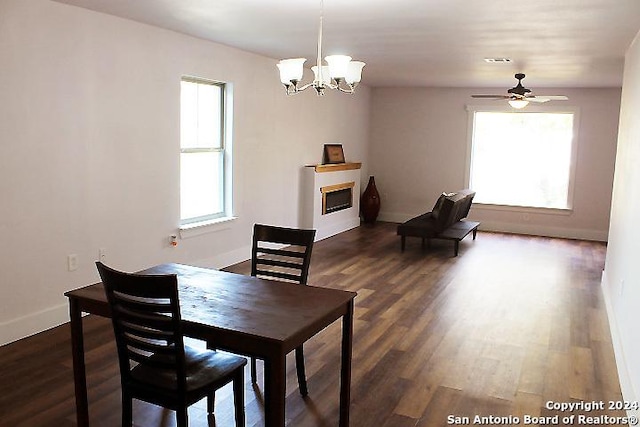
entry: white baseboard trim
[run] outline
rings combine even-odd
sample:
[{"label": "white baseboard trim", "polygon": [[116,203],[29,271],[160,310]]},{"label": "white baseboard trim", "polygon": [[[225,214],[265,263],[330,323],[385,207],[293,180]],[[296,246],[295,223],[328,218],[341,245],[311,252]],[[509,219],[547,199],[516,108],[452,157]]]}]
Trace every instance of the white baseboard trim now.
[{"label": "white baseboard trim", "polygon": [[479,230],[492,231],[541,236],[583,240],[607,242],[608,238],[608,231],[604,231],[587,229],[577,229],[548,226],[542,225],[494,222],[488,221],[482,221]]},{"label": "white baseboard trim", "polygon": [[228,252],[217,255],[216,256],[193,261],[191,265],[215,269],[219,269],[227,267],[231,265],[245,261],[251,258],[251,246],[244,246],[244,247]]},{"label": "white baseboard trim", "polygon": [[417,215],[410,215],[394,212],[387,212],[381,211],[378,216],[377,220],[384,222],[402,223],[412,218]]},{"label": "white baseboard trim", "polygon": [[315,241],[319,241],[338,234],[352,229],[360,226],[360,217],[350,219],[336,223],[326,225],[319,229],[316,234]]},{"label": "white baseboard trim", "polygon": [[[6,321],[0,324],[0,345],[4,345],[33,335],[63,324],[69,321],[69,305],[66,303],[57,306]],[[218,255],[214,257],[185,262],[197,266],[219,269],[244,261],[250,258],[251,246],[247,246],[236,250]]]},{"label": "white baseboard trim", "polygon": [[[195,260],[189,263],[193,265],[207,268],[220,269],[251,259],[251,246],[244,246],[244,247],[212,257]],[[351,219],[327,226],[318,231],[315,238],[316,242],[360,226],[360,218],[355,219]]]},{"label": "white baseboard trim", "polygon": [[[509,223],[493,221],[481,221],[471,217],[468,219],[481,222],[479,229],[481,231],[490,231],[550,237],[607,242],[608,238],[608,230],[575,229],[524,223]],[[382,221],[401,223],[410,219],[414,216],[400,213],[388,212],[382,212],[378,218]]]},{"label": "white baseboard trim", "polygon": [[65,323],[69,321],[69,307],[67,303],[49,308],[41,311],[0,323],[0,345],[4,345],[30,336]]},{"label": "white baseboard trim", "polygon": [[[601,289],[603,293],[612,342],[621,390],[624,401],[633,402],[638,401],[638,394],[637,394],[629,373],[624,352],[621,334],[620,334],[610,294],[609,292],[610,288],[606,270],[603,273],[601,281]],[[630,417],[633,416],[637,418],[640,417],[640,410],[628,410],[626,414]]]}]

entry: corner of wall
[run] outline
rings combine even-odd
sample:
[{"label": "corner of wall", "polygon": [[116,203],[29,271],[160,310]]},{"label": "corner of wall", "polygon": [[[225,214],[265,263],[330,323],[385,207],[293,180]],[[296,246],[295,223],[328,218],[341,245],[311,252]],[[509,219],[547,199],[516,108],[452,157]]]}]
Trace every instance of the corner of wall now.
[{"label": "corner of wall", "polygon": [[[610,293],[610,287],[606,268],[603,272],[601,282],[601,289],[604,297],[605,305],[616,363],[623,400],[629,402],[638,402],[638,395],[629,374],[622,344],[622,340],[614,313],[613,302]],[[627,410],[627,416],[635,416],[637,419],[640,415],[640,410]]]}]

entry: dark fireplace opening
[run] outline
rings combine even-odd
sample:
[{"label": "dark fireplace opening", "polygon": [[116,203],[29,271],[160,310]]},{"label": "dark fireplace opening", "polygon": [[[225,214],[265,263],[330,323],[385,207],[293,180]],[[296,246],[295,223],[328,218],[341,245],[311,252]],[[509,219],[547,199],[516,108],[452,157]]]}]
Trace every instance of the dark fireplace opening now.
[{"label": "dark fireplace opening", "polygon": [[352,207],[352,187],[342,189],[325,193],[324,193],[323,214],[330,213],[346,209]]}]

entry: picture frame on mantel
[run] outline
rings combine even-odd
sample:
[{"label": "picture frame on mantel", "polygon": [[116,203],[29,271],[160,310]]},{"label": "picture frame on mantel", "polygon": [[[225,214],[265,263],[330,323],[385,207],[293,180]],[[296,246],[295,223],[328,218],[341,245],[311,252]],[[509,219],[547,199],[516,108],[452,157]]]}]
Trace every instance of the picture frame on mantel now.
[{"label": "picture frame on mantel", "polygon": [[345,159],[342,144],[324,144],[323,159],[323,164],[336,164],[345,163]]}]

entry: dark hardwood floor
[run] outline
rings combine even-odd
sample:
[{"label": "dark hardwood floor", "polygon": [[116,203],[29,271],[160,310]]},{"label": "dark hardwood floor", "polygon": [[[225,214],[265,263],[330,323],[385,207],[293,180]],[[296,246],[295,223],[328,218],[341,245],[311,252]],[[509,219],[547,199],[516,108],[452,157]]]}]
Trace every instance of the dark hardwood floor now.
[{"label": "dark hardwood floor", "polygon": [[[452,242],[434,241],[430,250],[421,250],[419,239],[408,239],[406,251],[402,254],[394,224],[379,223],[372,227],[361,227],[315,244],[309,284],[357,291],[354,331],[351,419],[352,427],[419,427],[448,425],[448,417],[470,417],[470,425],[474,416],[519,417],[519,424],[524,426],[524,416],[624,415],[618,411],[560,411],[545,408],[546,402],[617,401],[621,396],[600,282],[607,247],[600,243],[479,232],[475,242],[469,237],[460,243],[460,255],[454,259]],[[68,324],[0,348],[0,426],[75,426],[75,411]],[[340,330],[339,321],[323,331],[305,345],[309,394],[305,400],[298,394],[293,353],[288,360],[286,425],[298,427],[332,427],[337,426]],[[92,315],[84,321],[91,426],[116,426],[120,424],[120,392],[115,347],[109,321]],[[190,408],[190,426],[233,426],[232,394],[228,386],[217,394],[215,421],[207,419],[205,401]],[[134,405],[134,419],[137,426],[175,426],[174,413],[138,401]],[[263,426],[262,375],[259,371],[259,388],[253,389],[246,375],[247,426]],[[226,269],[246,274],[250,270],[247,262]]]}]

